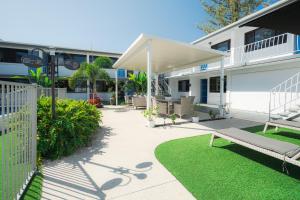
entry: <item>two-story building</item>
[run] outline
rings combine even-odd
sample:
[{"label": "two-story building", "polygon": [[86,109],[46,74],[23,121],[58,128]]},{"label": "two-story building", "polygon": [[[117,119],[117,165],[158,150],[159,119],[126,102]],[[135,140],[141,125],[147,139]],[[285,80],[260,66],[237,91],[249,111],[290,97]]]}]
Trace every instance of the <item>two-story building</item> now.
[{"label": "two-story building", "polygon": [[[227,109],[234,109],[258,112],[269,113],[270,90],[279,84],[285,81],[300,71],[300,37],[289,33],[262,28],[240,27],[245,19],[242,19],[234,23],[196,40],[192,44],[202,47],[208,47],[219,50],[228,52],[228,56],[224,60],[225,77],[224,92],[224,102],[226,102]],[[220,63],[209,63],[183,70],[172,72],[165,74],[168,79],[169,87],[174,98],[189,95],[196,96],[195,103],[214,105],[218,105],[220,96],[220,79],[219,75]],[[293,84],[286,83],[286,88]],[[285,87],[282,83],[280,86]]]},{"label": "two-story building", "polygon": [[[26,55],[35,49],[41,49],[47,52],[50,48],[55,50],[56,55],[62,58],[71,58],[76,61],[80,63],[85,62],[93,62],[93,60],[99,56],[105,56],[110,58],[114,62],[118,59],[121,54],[117,53],[98,51],[78,49],[59,47],[52,47],[45,45],[31,44],[23,43],[11,42],[0,40],[0,79],[2,80],[13,81],[11,80],[25,82],[28,80],[27,78],[30,68],[22,64],[21,60],[22,56]],[[69,88],[67,79],[73,74],[75,70],[68,69],[64,66],[57,66],[56,70],[56,74],[58,82],[58,87],[67,87],[67,95],[69,98],[80,99],[87,99],[87,85],[86,81],[83,81],[77,85],[75,89]],[[111,92],[102,79],[97,82],[97,91],[101,97],[105,100],[109,100],[113,90]],[[118,77],[122,79],[127,78],[127,70],[118,70]],[[105,69],[113,80],[115,77],[116,73],[115,69]],[[43,66],[43,72],[47,74],[47,68]],[[20,77],[24,77],[23,79]]]}]

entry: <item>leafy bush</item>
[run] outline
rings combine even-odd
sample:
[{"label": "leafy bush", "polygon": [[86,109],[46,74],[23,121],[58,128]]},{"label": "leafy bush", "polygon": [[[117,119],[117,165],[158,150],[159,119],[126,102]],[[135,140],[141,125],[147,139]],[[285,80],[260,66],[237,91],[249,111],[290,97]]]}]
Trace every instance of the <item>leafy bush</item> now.
[{"label": "leafy bush", "polygon": [[56,116],[55,120],[51,120],[51,99],[47,97],[41,97],[38,102],[38,150],[43,158],[54,159],[61,158],[59,157],[69,155],[79,148],[87,145],[99,126],[99,122],[101,122],[102,114],[96,107],[84,101],[79,101],[67,99],[59,99],[56,103]]}]

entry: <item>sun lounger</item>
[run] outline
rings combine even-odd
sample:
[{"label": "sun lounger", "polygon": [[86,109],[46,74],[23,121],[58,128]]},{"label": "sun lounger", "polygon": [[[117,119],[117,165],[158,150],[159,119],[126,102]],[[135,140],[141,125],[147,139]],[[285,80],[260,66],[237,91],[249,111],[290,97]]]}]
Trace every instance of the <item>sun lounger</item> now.
[{"label": "sun lounger", "polygon": [[272,126],[276,127],[276,131],[278,128],[278,127],[294,129],[295,130],[300,130],[300,122],[295,121],[291,121],[278,119],[279,120],[274,120],[266,122],[264,129],[263,133],[264,132],[265,133],[268,127],[268,126]]},{"label": "sun lounger", "polygon": [[213,132],[210,143],[212,147],[214,138],[219,137],[240,145],[254,150],[281,160],[295,165],[300,167],[300,161],[297,160],[300,158],[300,146],[286,142],[276,140],[242,130],[235,128],[230,128],[226,129],[217,130],[215,134]]}]

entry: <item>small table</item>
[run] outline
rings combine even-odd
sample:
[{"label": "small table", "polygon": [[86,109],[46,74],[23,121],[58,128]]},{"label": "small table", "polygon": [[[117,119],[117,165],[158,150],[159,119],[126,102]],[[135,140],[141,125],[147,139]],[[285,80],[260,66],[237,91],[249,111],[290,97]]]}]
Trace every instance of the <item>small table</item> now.
[{"label": "small table", "polygon": [[158,99],[157,101],[161,102],[166,103],[168,104],[167,109],[168,107],[168,112],[169,116],[171,113],[172,115],[171,110],[173,110],[173,107],[174,103],[180,103],[180,99],[168,99],[170,100],[162,99]]}]

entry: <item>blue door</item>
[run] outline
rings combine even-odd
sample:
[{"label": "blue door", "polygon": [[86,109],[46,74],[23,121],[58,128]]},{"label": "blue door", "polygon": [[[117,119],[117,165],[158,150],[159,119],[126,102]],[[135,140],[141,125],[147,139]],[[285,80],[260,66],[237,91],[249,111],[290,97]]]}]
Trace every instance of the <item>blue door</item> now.
[{"label": "blue door", "polygon": [[295,52],[296,54],[300,54],[300,35],[297,35],[295,39],[296,39],[295,46]]},{"label": "blue door", "polygon": [[200,79],[200,103],[207,103],[207,84],[208,80],[206,79]]}]

